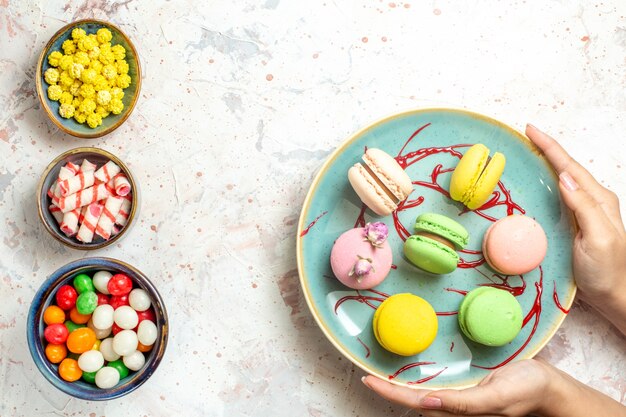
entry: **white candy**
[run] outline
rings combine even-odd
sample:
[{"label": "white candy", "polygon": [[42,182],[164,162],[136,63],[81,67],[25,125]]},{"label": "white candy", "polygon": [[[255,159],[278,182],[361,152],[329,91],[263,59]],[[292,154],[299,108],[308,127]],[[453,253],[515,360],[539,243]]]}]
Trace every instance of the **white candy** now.
[{"label": "white candy", "polygon": [[97,339],[102,340],[106,338],[110,335],[112,331],[112,327],[110,327],[106,329],[97,329],[93,324],[91,318],[87,324],[87,328],[88,327],[93,330],[95,334]]},{"label": "white candy", "polygon": [[109,296],[110,292],[108,290],[107,285],[112,275],[109,271],[99,271],[94,274],[93,279],[93,283],[96,289],[100,292]]},{"label": "white candy", "polygon": [[136,327],[138,323],[138,316],[136,311],[132,307],[128,306],[121,306],[114,310],[113,317],[115,322],[120,328],[125,329],[132,329]]},{"label": "white candy", "polygon": [[117,354],[113,348],[113,344],[114,338],[110,337],[105,339],[101,342],[99,350],[103,355],[104,359],[108,362],[115,361],[121,356]]},{"label": "white candy", "polygon": [[107,389],[112,388],[117,385],[120,379],[120,375],[116,368],[106,366],[97,371],[95,378],[95,382],[98,387],[102,389]]},{"label": "white candy", "polygon": [[97,306],[92,315],[91,320],[95,328],[104,330],[105,329],[111,328],[114,322],[114,309],[111,305],[107,304],[104,304]]},{"label": "white candy", "polygon": [[158,335],[157,327],[152,321],[148,320],[143,320],[139,325],[137,331],[138,340],[145,346],[149,346],[155,343]]},{"label": "white candy", "polygon": [[129,297],[129,303],[132,308],[137,311],[144,311],[151,307],[151,302],[150,297],[145,290],[138,288],[131,290]]},{"label": "white candy", "polygon": [[104,358],[101,352],[96,350],[90,350],[81,354],[78,360],[78,365],[81,370],[85,372],[95,372],[99,370],[104,364]]},{"label": "white candy", "polygon": [[114,336],[113,341],[113,349],[118,355],[123,356],[128,355],[137,350],[138,342],[138,336],[134,331],[130,330],[122,330]]},{"label": "white candy", "polygon": [[129,369],[133,371],[137,371],[142,368],[145,363],[145,358],[142,352],[136,350],[130,354],[123,357],[123,362],[125,366]]}]

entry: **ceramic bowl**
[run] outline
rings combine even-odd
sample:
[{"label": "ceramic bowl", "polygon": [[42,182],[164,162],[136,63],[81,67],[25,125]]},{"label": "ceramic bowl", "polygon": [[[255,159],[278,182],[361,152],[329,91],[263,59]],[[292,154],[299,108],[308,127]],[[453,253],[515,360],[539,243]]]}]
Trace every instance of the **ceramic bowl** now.
[{"label": "ceramic bowl", "polygon": [[[137,185],[129,168],[116,156],[102,149],[87,147],[83,147],[70,150],[60,155],[47,166],[42,175],[37,188],[37,203],[39,216],[46,230],[57,240],[65,245],[74,249],[85,250],[93,250],[105,247],[117,241],[126,233],[133,221],[139,205],[139,193]],[[57,179],[60,170],[66,163],[70,162],[80,165],[85,158],[99,167],[110,160],[117,164],[126,175],[131,185],[131,206],[126,225],[119,232],[107,241],[96,235],[91,243],[82,243],[74,237],[67,237],[60,229],[59,224],[50,211],[51,199],[48,195],[48,191]]]},{"label": "ceramic bowl", "polygon": [[[141,81],[141,70],[138,53],[127,35],[118,27],[108,22],[92,19],[85,19],[68,24],[55,33],[42,51],[37,64],[36,75],[36,88],[39,99],[45,112],[53,123],[64,132],[73,136],[81,138],[96,138],[108,134],[120,126],[130,115],[134,108],[140,93]],[[66,119],[60,116],[59,111],[60,102],[49,99],[47,93],[48,84],[44,80],[44,72],[51,67],[48,61],[49,54],[54,51],[59,51],[63,53],[61,46],[65,40],[71,39],[71,31],[76,28],[82,28],[89,34],[94,33],[101,28],[108,28],[113,36],[111,43],[113,45],[120,44],[126,49],[126,60],[129,66],[129,74],[131,78],[131,83],[128,88],[124,89],[124,96],[122,100],[124,107],[123,111],[117,115],[111,114],[103,119],[102,124],[94,129],[90,128],[86,123],[80,124],[74,118]]]},{"label": "ceramic bowl", "polygon": [[[27,323],[27,335],[29,350],[38,369],[49,382],[63,392],[74,397],[86,400],[109,400],[123,396],[133,391],[146,382],[155,371],[162,359],[166,348],[168,337],[168,319],[164,303],[155,286],[144,274],[132,266],[116,259],[104,258],[84,258],[70,263],[53,272],[41,286],[35,295],[30,308]],[[134,286],[145,290],[150,295],[154,312],[156,317],[156,324],[159,334],[157,339],[151,350],[147,352],[145,365],[138,372],[132,372],[111,389],[102,389],[81,379],[74,382],[67,382],[60,378],[58,372],[58,366],[49,362],[44,351],[46,343],[43,334],[45,324],[43,320],[43,312],[54,300],[57,289],[63,285],[70,284],[74,277],[79,274],[84,273],[91,275],[97,271],[105,270],[114,274],[119,273],[125,274],[133,280]]]}]

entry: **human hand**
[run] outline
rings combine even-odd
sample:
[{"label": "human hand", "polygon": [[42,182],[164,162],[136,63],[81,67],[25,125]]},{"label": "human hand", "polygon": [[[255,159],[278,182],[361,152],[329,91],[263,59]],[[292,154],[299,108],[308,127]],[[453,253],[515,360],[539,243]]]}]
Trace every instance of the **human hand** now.
[{"label": "human hand", "polygon": [[[475,387],[463,390],[445,390],[435,391],[400,387],[372,376],[363,377],[363,383],[378,394],[386,399],[417,410],[422,414],[429,417],[476,416],[522,417],[532,413],[543,413],[546,404],[555,403],[551,395],[553,391],[553,384],[558,383],[557,373],[548,365],[536,360],[524,360],[506,365],[493,371]],[[540,415],[559,415],[550,413]]]},{"label": "human hand", "polygon": [[[600,185],[588,171],[573,159],[555,140],[532,125],[527,125],[526,134],[535,145],[540,149],[559,175],[559,186],[562,199],[572,211],[580,228],[573,245],[573,260],[574,276],[582,298],[602,312],[619,327],[617,323],[621,322],[623,327],[626,320],[626,299],[615,300],[616,297],[623,297],[626,292],[626,234],[621,217],[618,198],[615,193]],[[623,333],[626,329],[621,327]]]}]

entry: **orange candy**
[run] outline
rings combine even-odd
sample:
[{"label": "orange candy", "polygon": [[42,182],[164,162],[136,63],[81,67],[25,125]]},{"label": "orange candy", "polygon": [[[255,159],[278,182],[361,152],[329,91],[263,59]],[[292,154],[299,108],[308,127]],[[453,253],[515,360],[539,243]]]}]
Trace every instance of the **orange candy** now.
[{"label": "orange candy", "polygon": [[96,341],[96,336],[93,330],[87,327],[82,327],[84,328],[79,328],[74,331],[70,333],[66,343],[69,350],[74,353],[82,353],[87,351],[91,349]]},{"label": "orange candy", "polygon": [[51,305],[44,310],[43,317],[44,322],[48,325],[53,324],[63,324],[65,320],[65,312],[59,307],[55,305]]},{"label": "orange candy", "polygon": [[59,374],[62,379],[69,382],[74,382],[81,378],[82,372],[78,365],[78,363],[75,359],[66,358],[59,364]]},{"label": "orange candy", "polygon": [[144,345],[139,342],[138,341],[137,350],[143,353],[148,352],[152,349],[153,345],[147,345],[149,346]]},{"label": "orange candy", "polygon": [[45,349],[46,356],[51,363],[58,363],[65,359],[67,355],[67,347],[63,344],[48,344]]},{"label": "orange candy", "polygon": [[73,307],[69,313],[71,321],[77,324],[86,324],[89,320],[91,318],[91,314],[85,314],[87,315],[81,314],[79,313],[76,307]]}]

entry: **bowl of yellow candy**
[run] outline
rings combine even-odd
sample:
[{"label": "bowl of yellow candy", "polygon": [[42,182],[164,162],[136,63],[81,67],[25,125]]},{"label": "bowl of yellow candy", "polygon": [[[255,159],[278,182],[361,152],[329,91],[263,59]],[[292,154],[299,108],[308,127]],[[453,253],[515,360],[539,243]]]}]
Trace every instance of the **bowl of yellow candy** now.
[{"label": "bowl of yellow candy", "polygon": [[36,78],[37,92],[43,108],[53,123],[66,133],[81,138],[95,138],[110,133],[122,124],[131,114],[139,95],[141,83],[141,69],[137,52],[129,38],[116,26],[107,22],[91,19],[75,21],[63,27],[54,35],[44,48],[38,61]]}]

